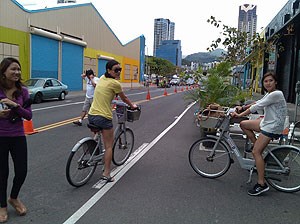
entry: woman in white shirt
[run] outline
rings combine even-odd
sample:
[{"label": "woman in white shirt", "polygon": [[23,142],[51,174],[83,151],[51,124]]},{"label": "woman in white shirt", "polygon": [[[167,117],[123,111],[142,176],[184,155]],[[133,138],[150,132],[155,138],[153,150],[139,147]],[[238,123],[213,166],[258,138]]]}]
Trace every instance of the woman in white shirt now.
[{"label": "woman in white shirt", "polygon": [[[248,194],[252,196],[260,195],[260,194],[269,190],[269,188],[264,179],[265,165],[264,160],[262,156],[262,152],[272,139],[278,139],[281,135],[284,128],[284,124],[287,113],[287,108],[286,101],[282,92],[282,91],[276,89],[277,79],[274,73],[268,72],[263,77],[262,82],[263,90],[267,92],[265,96],[261,99],[252,104],[245,107],[243,112],[239,113],[235,112],[231,113],[233,117],[240,117],[245,116],[258,110],[263,109],[264,111],[264,116],[262,119],[250,120],[241,121],[240,126],[241,128],[253,144],[253,148],[252,153],[254,157],[256,165],[258,175],[258,179],[257,183],[254,188],[248,191]],[[254,132],[260,132],[257,140]]]}]

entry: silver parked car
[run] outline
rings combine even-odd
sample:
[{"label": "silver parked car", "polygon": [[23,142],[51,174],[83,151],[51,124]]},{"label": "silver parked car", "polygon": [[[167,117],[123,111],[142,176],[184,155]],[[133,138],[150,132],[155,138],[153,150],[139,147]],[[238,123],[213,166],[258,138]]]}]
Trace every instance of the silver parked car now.
[{"label": "silver parked car", "polygon": [[30,97],[31,100],[35,103],[41,103],[43,100],[48,99],[57,98],[60,100],[64,100],[66,95],[68,94],[68,86],[64,84],[60,81],[54,78],[31,78],[24,83],[27,87],[29,91]]}]

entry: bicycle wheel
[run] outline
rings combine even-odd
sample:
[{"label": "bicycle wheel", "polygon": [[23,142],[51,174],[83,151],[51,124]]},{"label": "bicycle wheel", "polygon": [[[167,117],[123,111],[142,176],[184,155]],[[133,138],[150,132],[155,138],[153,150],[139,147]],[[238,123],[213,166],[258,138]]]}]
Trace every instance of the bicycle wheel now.
[{"label": "bicycle wheel", "polygon": [[[283,171],[270,153],[267,154],[265,158],[265,165],[266,169],[265,174],[266,181],[273,187],[277,190],[284,192],[296,192],[300,190],[300,151],[298,148],[291,146],[284,146],[280,147],[276,147],[271,151],[282,164],[287,172],[285,174],[279,171]],[[273,169],[274,171],[268,171],[268,169]]]},{"label": "bicycle wheel", "polygon": [[84,138],[77,143],[72,150],[70,155],[69,156],[66,167],[66,176],[68,181],[71,185],[75,187],[79,187],[87,183],[94,173],[97,166],[97,163],[88,163],[91,157],[91,155],[95,149],[97,145],[97,143],[94,139],[90,138]]},{"label": "bicycle wheel", "polygon": [[132,130],[128,128],[126,128],[126,131],[123,130],[119,132],[115,139],[113,146],[113,155],[112,160],[115,165],[119,166],[125,163],[126,161],[129,157],[133,149],[134,143],[134,134]]},{"label": "bicycle wheel", "polygon": [[225,144],[221,141],[217,146],[215,150],[213,155],[211,155],[212,150],[217,142],[217,140],[213,138],[207,137],[196,141],[190,148],[189,153],[189,162],[194,171],[198,174],[204,177],[211,178],[216,178],[221,176],[225,174],[229,170],[231,163],[231,158],[228,150]]}]

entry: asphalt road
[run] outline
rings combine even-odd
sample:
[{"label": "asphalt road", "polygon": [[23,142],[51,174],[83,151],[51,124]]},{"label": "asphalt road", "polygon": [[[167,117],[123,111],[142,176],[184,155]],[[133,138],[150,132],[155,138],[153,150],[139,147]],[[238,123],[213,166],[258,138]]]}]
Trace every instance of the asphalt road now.
[{"label": "asphalt road", "polygon": [[[71,123],[80,113],[84,96],[80,94],[70,94],[64,102],[52,101],[33,106],[34,115],[33,122],[35,128],[39,133],[28,136],[29,156],[29,173],[20,196],[29,209],[28,214],[24,217],[17,217],[13,210],[9,207],[9,223],[22,224],[64,224],[79,223],[85,224],[92,223],[111,224],[120,223],[125,224],[196,223],[220,223],[225,224],[244,223],[255,224],[275,223],[290,224],[299,223],[300,215],[298,208],[300,201],[300,193],[289,194],[279,192],[271,188],[269,192],[259,197],[251,197],[247,195],[247,190],[250,186],[246,184],[248,177],[248,172],[240,169],[237,160],[232,166],[228,173],[220,178],[212,180],[201,177],[194,172],[188,163],[188,151],[193,142],[199,138],[199,128],[194,124],[193,114],[196,106],[189,107],[189,103],[183,100],[184,92],[179,91],[175,93],[173,88],[167,89],[168,96],[164,96],[164,89],[150,88],[151,100],[146,100],[147,90],[142,88],[127,91],[128,96],[134,101],[142,105],[142,114],[140,120],[128,124],[134,131],[136,137],[134,158],[121,169],[117,168],[114,172],[116,182],[103,185],[99,181],[102,167],[98,167],[92,179],[84,186],[80,188],[74,188],[67,183],[65,176],[65,167],[68,156],[72,147],[80,138],[92,135],[85,126],[79,127]],[[255,183],[256,176],[252,178]]]}]

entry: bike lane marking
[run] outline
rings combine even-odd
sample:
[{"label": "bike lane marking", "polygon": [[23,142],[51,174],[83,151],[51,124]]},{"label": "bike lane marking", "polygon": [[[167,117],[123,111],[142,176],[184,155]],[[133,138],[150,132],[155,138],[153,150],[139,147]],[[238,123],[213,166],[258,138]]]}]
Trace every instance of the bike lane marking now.
[{"label": "bike lane marking", "polygon": [[193,102],[182,112],[174,122],[156,137],[153,141],[148,144],[149,143],[144,143],[140,148],[139,146],[138,152],[134,155],[133,156],[132,160],[125,164],[119,169],[115,169],[112,173],[112,176],[115,178],[114,182],[111,182],[103,184],[102,185],[101,181],[94,185],[93,187],[98,188],[100,188],[98,192],[96,193],[83,205],[72,215],[62,224],[73,224],[75,223],[99,201],[118,181],[135,163],[157,143],[163,136],[177,124],[184,115],[196,102]]}]

